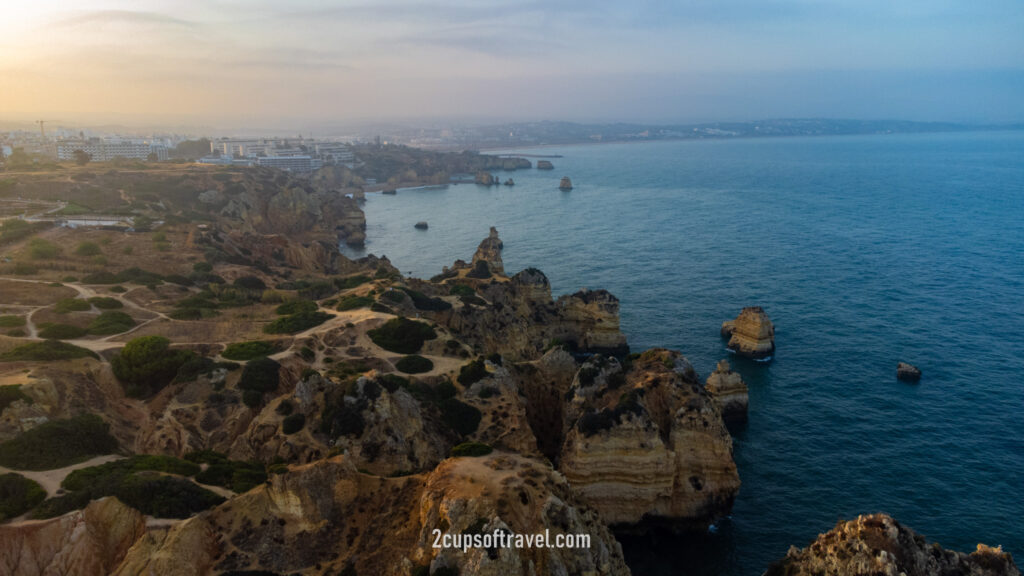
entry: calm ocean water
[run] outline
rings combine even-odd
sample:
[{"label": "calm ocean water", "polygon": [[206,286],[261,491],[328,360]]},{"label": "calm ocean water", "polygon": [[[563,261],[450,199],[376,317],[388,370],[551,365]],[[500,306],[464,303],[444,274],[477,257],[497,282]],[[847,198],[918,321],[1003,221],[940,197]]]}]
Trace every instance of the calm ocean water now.
[{"label": "calm ocean water", "polygon": [[[737,140],[563,147],[531,152],[557,155],[554,172],[514,171],[515,188],[463,185],[367,198],[367,252],[387,255],[402,271],[428,278],[459,257],[467,260],[493,224],[505,242],[505,268],[511,272],[534,265],[549,275],[555,295],[585,287],[609,289],[621,299],[622,326],[634,351],[660,345],[683,350],[704,378],[727,353],[718,335],[719,325],[746,305],[763,305],[777,327],[777,356],[768,366],[730,358],[750,387],[750,422],[735,435],[735,454],[743,484],[732,515],[705,534],[624,539],[627,560],[636,574],[759,574],[793,544],[803,547],[842,518],[883,510],[944,546],[969,551],[979,542],[1000,545],[1024,560],[1024,200],[1024,132]],[[898,359],[919,365],[925,376],[917,385],[895,381]],[[560,176],[570,175],[577,189],[565,194],[556,189]],[[419,219],[430,222],[428,232],[412,228]]]}]

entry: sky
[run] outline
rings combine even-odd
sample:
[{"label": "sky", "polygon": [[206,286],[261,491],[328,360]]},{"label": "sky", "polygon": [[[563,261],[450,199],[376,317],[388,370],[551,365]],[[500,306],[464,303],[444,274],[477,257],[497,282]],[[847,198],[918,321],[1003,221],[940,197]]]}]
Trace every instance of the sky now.
[{"label": "sky", "polygon": [[201,123],[221,127],[283,127],[320,122],[420,119],[679,122],[804,117],[990,122],[1024,122],[1024,2],[1018,0],[527,0],[515,2],[496,0],[329,2],[310,0],[13,0],[0,7],[0,120],[48,119],[65,123]]}]

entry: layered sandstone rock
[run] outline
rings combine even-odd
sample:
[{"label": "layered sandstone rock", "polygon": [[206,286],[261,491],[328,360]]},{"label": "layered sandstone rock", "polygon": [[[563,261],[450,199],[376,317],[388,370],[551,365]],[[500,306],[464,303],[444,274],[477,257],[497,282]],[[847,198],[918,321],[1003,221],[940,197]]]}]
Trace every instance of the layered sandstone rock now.
[{"label": "layered sandstone rock", "polygon": [[501,182],[490,173],[485,171],[476,172],[475,179],[476,184],[487,186],[496,185]]},{"label": "layered sandstone rock", "polygon": [[568,480],[608,523],[633,525],[650,520],[685,525],[702,525],[728,512],[741,484],[732,457],[732,442],[715,402],[700,385],[691,365],[678,352],[656,349],[643,353],[626,374],[613,358],[585,363],[571,389],[572,399],[567,411],[567,430],[558,465]]},{"label": "layered sandstone rock", "polygon": [[537,163],[537,170],[553,170],[554,168],[553,164],[547,160],[539,160]]},{"label": "layered sandstone rock", "polygon": [[979,544],[976,551],[970,554],[942,549],[937,543],[929,543],[924,537],[885,514],[869,514],[847,522],[840,521],[831,531],[821,535],[806,549],[791,548],[785,558],[775,563],[765,572],[765,576],[841,575],[849,576],[1019,576],[1020,572],[1014,563],[1012,557],[1001,549]]},{"label": "layered sandstone rock", "polygon": [[592,291],[585,289],[573,294],[560,297],[556,303],[560,310],[563,321],[575,335],[571,340],[580,348],[588,351],[616,355],[626,355],[629,351],[625,336],[620,330],[619,313],[619,300],[607,290]]},{"label": "layered sandstone rock", "polygon": [[769,318],[761,307],[745,307],[735,320],[724,322],[721,329],[722,337],[729,337],[728,348],[737,354],[759,360],[765,360],[770,359],[775,350],[774,337],[774,328]]},{"label": "layered sandstone rock", "polygon": [[563,177],[559,184],[559,189],[563,191],[569,191],[573,189],[572,183],[569,177]]},{"label": "layered sandstone rock", "polygon": [[705,389],[709,392],[721,411],[724,419],[728,422],[741,422],[747,420],[748,404],[748,388],[738,373],[732,371],[728,361],[724,359],[718,363],[715,371],[706,380]]},{"label": "layered sandstone rock", "polygon": [[45,576],[63,574],[78,576],[105,576],[112,573],[125,556],[132,545],[144,534],[145,526],[142,514],[111,497],[93,501],[84,509],[50,520],[0,527],[0,573],[23,576]]},{"label": "layered sandstone rock", "polygon": [[478,247],[471,261],[471,265],[475,270],[479,262],[486,263],[492,274],[504,275],[503,261],[501,255],[503,244],[495,227],[491,227],[488,237],[483,240]]}]

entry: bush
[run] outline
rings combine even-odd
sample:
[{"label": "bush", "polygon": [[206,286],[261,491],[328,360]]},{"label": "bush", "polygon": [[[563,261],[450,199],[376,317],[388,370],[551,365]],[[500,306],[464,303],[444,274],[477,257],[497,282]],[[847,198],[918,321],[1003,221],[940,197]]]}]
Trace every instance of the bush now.
[{"label": "bush", "polygon": [[349,295],[349,296],[342,297],[337,306],[337,310],[344,311],[370,306],[374,303],[374,299],[369,296],[359,296]]},{"label": "bush", "polygon": [[457,379],[460,384],[467,387],[488,376],[485,362],[482,358],[478,358],[461,367],[459,375]]},{"label": "bush", "polygon": [[292,300],[277,307],[275,311],[278,315],[285,315],[305,313],[306,314],[314,313],[318,310],[318,306],[315,302],[307,300]]},{"label": "bush", "polygon": [[46,497],[46,492],[39,484],[18,474],[12,473],[0,474],[0,522],[19,516],[40,504]]},{"label": "bush", "polygon": [[453,398],[449,398],[439,403],[443,422],[454,431],[463,436],[471,434],[476,431],[482,418],[482,414],[477,408]]},{"label": "bush", "polygon": [[99,285],[116,284],[119,282],[118,276],[108,271],[98,271],[85,276],[81,281],[85,284],[95,284]]},{"label": "bush", "polygon": [[136,324],[133,318],[126,313],[118,311],[104,311],[96,318],[91,322],[88,328],[88,333],[96,335],[110,335],[123,333],[133,328]]},{"label": "bush", "polygon": [[407,294],[412,300],[415,307],[420,310],[427,311],[441,311],[451,309],[452,305],[446,301],[440,298],[429,297],[422,293],[411,289],[402,288],[401,290]]},{"label": "bush", "polygon": [[343,397],[332,403],[327,403],[322,414],[321,431],[333,438],[343,436],[358,437],[362,435],[365,427],[365,422],[358,403],[345,402]]},{"label": "bush", "polygon": [[54,311],[59,314],[66,314],[72,312],[88,311],[91,310],[91,305],[87,300],[75,298],[65,298],[58,300],[54,307]]},{"label": "bush", "polygon": [[478,260],[471,271],[466,274],[466,278],[483,279],[491,278],[492,276],[489,265],[485,260]]},{"label": "bush", "polygon": [[241,390],[252,390],[262,393],[267,392],[271,392],[277,389],[280,379],[279,375],[280,363],[268,358],[264,357],[249,361],[244,368],[238,385]]},{"label": "bush", "polygon": [[114,310],[123,308],[123,303],[118,299],[110,297],[93,297],[88,299],[88,302],[97,308],[103,310]]},{"label": "bush", "polygon": [[351,277],[335,279],[334,284],[340,290],[348,290],[357,287],[370,281],[369,277],[361,275]]},{"label": "bush", "polygon": [[88,357],[99,358],[96,354],[86,349],[55,340],[45,340],[41,342],[34,342],[17,347],[0,355],[0,361],[54,361]]},{"label": "bush", "polygon": [[431,326],[427,324],[400,317],[389,320],[379,328],[368,331],[368,335],[375,344],[388,351],[405,354],[413,354],[419,351],[425,341],[436,338],[437,334]]},{"label": "bush", "polygon": [[233,286],[246,290],[263,293],[261,292],[268,288],[265,283],[260,278],[253,276],[244,276],[237,279],[233,282]]},{"label": "bush", "polygon": [[111,292],[116,293],[124,293],[128,291],[122,286],[113,286],[110,290]]},{"label": "bush", "polygon": [[0,444],[0,465],[13,469],[46,470],[63,467],[87,460],[95,456],[112,453],[118,448],[118,442],[109,434],[109,425],[98,416],[90,414],[84,414],[69,419],[49,421],[22,433],[12,439]]},{"label": "bush", "polygon": [[282,400],[278,405],[275,411],[278,415],[284,416],[288,416],[292,414],[294,410],[294,406],[292,402],[288,400]]},{"label": "bush", "polygon": [[62,489],[72,491],[85,490],[92,487],[116,485],[124,477],[133,473],[143,471],[154,471],[185,476],[193,476],[200,471],[200,466],[194,462],[164,455],[134,455],[127,458],[73,471],[65,477],[61,484]]},{"label": "bush", "polygon": [[452,448],[450,455],[452,457],[478,457],[487,455],[493,452],[493,448],[486,444],[474,442],[464,442]]},{"label": "bush", "polygon": [[401,291],[392,289],[386,291],[381,294],[381,298],[385,299],[393,303],[401,303],[405,301],[406,295]]},{"label": "bush", "polygon": [[45,240],[39,238],[35,238],[29,241],[29,257],[34,260],[49,259],[55,259],[61,255],[62,249],[57,245]]},{"label": "bush", "polygon": [[21,385],[5,385],[0,387],[0,413],[16,401],[24,401],[29,404],[33,403],[32,399],[21,391]]},{"label": "bush", "polygon": [[300,313],[282,317],[275,320],[264,327],[264,332],[271,334],[279,334],[283,333],[292,334],[303,331],[321,324],[333,317],[331,314],[320,312],[313,312],[311,313]]},{"label": "bush", "polygon": [[150,473],[128,475],[112,494],[125,503],[145,514],[160,518],[186,518],[195,513],[214,507],[225,501],[225,498],[198,486],[189,480]]},{"label": "bush", "polygon": [[130,341],[110,360],[115,375],[124,387],[127,395],[133,397],[147,397],[159,391],[173,380],[182,366],[195,355],[191,352],[182,350],[171,350],[169,339],[159,336],[144,336]]},{"label": "bush", "polygon": [[248,342],[230,343],[221,354],[225,358],[241,361],[246,361],[261,357],[269,356],[277,351],[276,347],[273,342],[263,341],[246,341]]},{"label": "bush", "polygon": [[61,340],[81,338],[87,334],[86,330],[76,326],[61,324],[52,324],[40,330],[38,334],[40,338]]},{"label": "bush", "polygon": [[404,357],[397,361],[395,365],[398,370],[404,373],[411,374],[417,374],[431,371],[434,366],[432,361],[424,357],[417,355],[412,355]]},{"label": "bush", "polygon": [[15,328],[25,326],[26,320],[24,316],[14,315],[4,315],[0,317],[0,328]]},{"label": "bush", "polygon": [[207,274],[213,272],[213,267],[211,263],[205,262],[198,262],[193,265],[193,271],[200,273]]},{"label": "bush", "polygon": [[204,484],[215,485],[230,489],[238,493],[245,492],[266,481],[266,471],[263,465],[257,462],[244,462],[228,460],[226,456],[214,451],[205,450],[186,454],[185,458],[193,462],[208,464],[207,469],[196,475],[195,479]]},{"label": "bush", "polygon": [[303,429],[305,425],[305,416],[299,412],[288,416],[283,420],[282,427],[282,432],[287,435],[295,433]]},{"label": "bush", "polygon": [[449,293],[456,296],[471,296],[475,295],[475,290],[470,286],[463,284],[455,284],[450,287]]},{"label": "bush", "polygon": [[263,393],[256,390],[243,390],[242,397],[243,404],[253,409],[258,408],[263,404]]},{"label": "bush", "polygon": [[75,255],[85,257],[91,257],[100,255],[102,251],[99,245],[94,242],[87,241],[79,243],[74,252]]}]

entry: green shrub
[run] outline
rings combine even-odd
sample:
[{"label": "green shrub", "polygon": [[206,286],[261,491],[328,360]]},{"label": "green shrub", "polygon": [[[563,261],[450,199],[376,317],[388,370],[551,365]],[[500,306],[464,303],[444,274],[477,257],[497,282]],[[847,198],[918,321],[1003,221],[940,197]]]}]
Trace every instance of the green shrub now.
[{"label": "green shrub", "polygon": [[54,361],[88,357],[99,358],[94,352],[67,343],[54,340],[45,340],[41,342],[33,342],[19,346],[0,355],[0,361]]},{"label": "green shrub", "polygon": [[136,324],[133,318],[126,313],[119,311],[104,311],[96,318],[91,322],[88,328],[88,333],[96,335],[110,335],[123,333],[133,328]]},{"label": "green shrub", "polygon": [[48,241],[38,238],[33,238],[29,243],[29,257],[34,260],[49,259],[54,259],[60,256],[62,252],[61,247]]},{"label": "green shrub", "polygon": [[33,402],[32,398],[24,394],[21,390],[21,385],[5,385],[0,387],[0,413],[16,401],[20,400],[30,404],[34,403]]},{"label": "green shrub", "polygon": [[145,471],[154,471],[183,476],[193,476],[201,471],[200,465],[190,461],[164,455],[134,455],[127,458],[73,471],[62,481],[61,486],[64,490],[74,491],[90,489],[90,487],[116,485],[126,476],[136,472]]},{"label": "green shrub", "polygon": [[278,318],[264,327],[264,332],[271,334],[281,334],[283,333],[292,334],[310,329],[323,323],[334,317],[330,314],[321,312],[314,312],[310,313],[300,313]]},{"label": "green shrub", "polygon": [[49,339],[64,340],[81,338],[87,334],[86,330],[76,326],[60,324],[52,324],[40,330],[38,334],[40,338]]},{"label": "green shrub", "polygon": [[312,282],[305,287],[299,290],[299,297],[310,300],[319,300],[325,298],[334,294],[337,290],[333,282],[324,280]]},{"label": "green shrub", "polygon": [[431,326],[427,324],[400,317],[389,320],[379,328],[368,331],[368,335],[375,344],[388,351],[405,354],[413,354],[419,351],[425,341],[436,338],[437,334]]},{"label": "green shrub", "polygon": [[276,347],[273,342],[263,341],[248,341],[246,342],[232,343],[227,345],[221,356],[232,360],[245,361],[252,360],[257,358],[271,355],[277,351]]},{"label": "green shrub", "polygon": [[257,462],[230,461],[222,454],[208,450],[186,454],[185,459],[208,465],[207,469],[196,475],[196,481],[206,484],[219,486],[230,489],[237,493],[245,492],[260,484],[265,482],[267,477],[265,467]]},{"label": "green shrub", "polygon": [[114,286],[110,288],[110,291],[114,293],[124,293],[128,291],[122,286]]},{"label": "green shrub", "polygon": [[194,285],[194,282],[189,278],[182,275],[176,274],[171,274],[163,277],[163,280],[168,283],[186,287]]},{"label": "green shrub", "polygon": [[74,252],[75,255],[85,257],[91,257],[100,255],[102,251],[100,247],[96,242],[86,241],[78,244]]},{"label": "green shrub", "polygon": [[25,326],[26,320],[24,316],[16,315],[4,315],[0,317],[0,328],[13,328]]},{"label": "green shrub", "polygon": [[213,265],[208,262],[198,262],[193,265],[193,271],[206,274],[207,273],[211,273],[213,270]]},{"label": "green shrub", "polygon": [[46,491],[36,482],[14,473],[0,474],[0,522],[19,516],[40,504],[46,497]]},{"label": "green shrub", "polygon": [[275,411],[278,415],[285,416],[291,415],[294,410],[294,404],[290,401],[286,399],[281,401],[278,405]]},{"label": "green shrub", "polygon": [[124,387],[127,395],[133,397],[147,397],[159,391],[174,379],[182,365],[194,356],[192,352],[181,350],[171,350],[169,339],[159,336],[144,336],[130,341],[110,360],[115,375]]},{"label": "green shrub", "polygon": [[126,504],[148,515],[160,518],[186,518],[198,512],[214,507],[225,501],[225,498],[198,486],[189,480],[150,473],[142,473],[129,476],[119,485],[113,495]]},{"label": "green shrub", "polygon": [[385,291],[381,296],[381,298],[388,300],[393,303],[401,303],[405,301],[406,295],[401,291],[393,289]]},{"label": "green shrub", "polygon": [[54,305],[54,311],[59,314],[66,314],[72,312],[88,311],[91,310],[91,305],[87,300],[75,298],[62,298]]},{"label": "green shrub", "polygon": [[264,357],[251,360],[245,365],[238,385],[241,390],[253,390],[262,393],[276,390],[280,381],[279,370],[280,372],[280,364],[272,359]]},{"label": "green shrub", "polygon": [[38,269],[36,266],[23,262],[16,262],[13,271],[14,275],[34,275],[38,273]]},{"label": "green shrub", "polygon": [[263,393],[256,390],[244,390],[242,394],[242,402],[247,406],[254,409],[260,407],[263,403]]},{"label": "green shrub", "polygon": [[85,276],[82,280],[83,283],[88,284],[95,284],[100,285],[115,284],[119,282],[118,276],[108,271],[98,271]]},{"label": "green shrub", "polygon": [[345,402],[343,397],[334,402],[326,404],[321,417],[321,431],[333,438],[342,436],[357,437],[361,436],[365,428],[365,423],[360,405],[356,403]]},{"label": "green shrub", "polygon": [[360,296],[350,295],[341,298],[337,306],[337,310],[344,311],[370,306],[374,303],[374,299],[369,296]]},{"label": "green shrub", "polygon": [[268,288],[265,283],[260,278],[253,276],[241,276],[233,282],[233,285],[244,290],[247,290],[261,293]]},{"label": "green shrub", "polygon": [[216,370],[222,369],[233,370],[238,368],[238,364],[231,362],[216,362],[210,358],[196,355],[193,355],[181,365],[176,374],[172,382],[189,382],[197,380],[202,375],[210,375]]},{"label": "green shrub", "polygon": [[463,436],[471,434],[476,431],[482,418],[482,414],[477,408],[453,398],[449,398],[439,403],[443,422],[454,431]]},{"label": "green shrub", "polygon": [[388,314],[394,314],[393,310],[387,306],[386,306],[379,302],[374,302],[370,307],[371,311]]},{"label": "green shrub", "polygon": [[152,238],[153,242],[166,242],[167,238],[166,233],[161,231],[154,234]]},{"label": "green shrub", "polygon": [[476,457],[485,456],[493,452],[493,448],[486,444],[474,442],[464,442],[452,448],[450,455],[452,457]]},{"label": "green shrub", "polygon": [[340,290],[348,290],[357,287],[370,281],[369,277],[361,275],[351,277],[335,279],[334,284]]},{"label": "green shrub", "polygon": [[109,434],[109,425],[98,416],[90,414],[84,414],[69,419],[49,421],[22,433],[12,439],[0,444],[0,465],[13,469],[46,470],[63,467],[83,461],[95,456],[112,453],[118,448],[118,442]]},{"label": "green shrub", "polygon": [[459,375],[457,379],[460,384],[467,387],[488,376],[485,362],[482,358],[478,358],[461,367]]},{"label": "green shrub", "polygon": [[118,299],[110,297],[93,297],[88,299],[87,301],[97,308],[103,310],[114,310],[123,308],[123,303]]},{"label": "green shrub", "polygon": [[434,366],[433,362],[427,358],[417,355],[409,355],[398,360],[395,365],[398,370],[404,373],[413,374],[428,372],[432,370]]},{"label": "green shrub", "polygon": [[466,274],[466,278],[483,279],[491,278],[492,276],[489,265],[485,260],[478,260],[471,271]]},{"label": "green shrub", "polygon": [[451,309],[452,305],[446,301],[440,298],[429,297],[422,293],[411,289],[401,288],[412,300],[415,307],[420,310],[427,311],[441,311]]},{"label": "green shrub", "polygon": [[300,413],[295,413],[284,418],[282,425],[282,432],[287,435],[295,433],[303,429],[305,425],[305,416]]},{"label": "green shrub", "polygon": [[470,286],[463,284],[454,284],[449,288],[449,293],[456,296],[471,296],[475,295],[475,290]]},{"label": "green shrub", "polygon": [[275,311],[278,315],[285,315],[305,313],[306,314],[314,313],[318,310],[318,306],[315,302],[307,300],[292,300],[277,307]]}]

